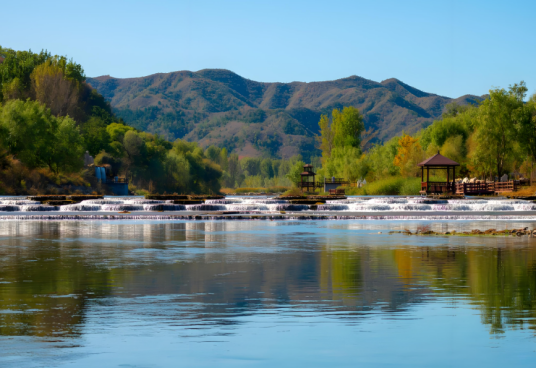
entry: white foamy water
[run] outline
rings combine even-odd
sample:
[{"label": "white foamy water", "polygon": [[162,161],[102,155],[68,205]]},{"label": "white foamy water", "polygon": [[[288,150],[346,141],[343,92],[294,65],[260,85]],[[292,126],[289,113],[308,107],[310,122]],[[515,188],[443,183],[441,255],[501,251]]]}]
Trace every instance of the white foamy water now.
[{"label": "white foamy water", "polygon": [[[205,212],[218,211],[263,212],[268,213],[284,211],[312,211],[310,205],[292,204],[285,200],[265,197],[233,197],[222,199],[210,199],[201,204],[184,205],[173,204],[171,200],[149,200],[137,197],[112,197],[101,199],[84,200],[80,203],[60,206],[43,205],[36,201],[32,201],[19,197],[2,197],[0,201],[0,212],[38,212],[42,211],[79,212],[119,212],[124,211],[135,212],[158,212],[201,211]],[[489,211],[505,213],[519,211],[536,211],[536,204],[532,202],[523,200],[494,199],[470,199],[440,200],[418,197],[350,197],[346,199],[329,200],[324,204],[316,205],[316,211],[369,212],[405,212],[409,215],[416,211],[432,211],[437,212],[462,211],[467,213]]]}]

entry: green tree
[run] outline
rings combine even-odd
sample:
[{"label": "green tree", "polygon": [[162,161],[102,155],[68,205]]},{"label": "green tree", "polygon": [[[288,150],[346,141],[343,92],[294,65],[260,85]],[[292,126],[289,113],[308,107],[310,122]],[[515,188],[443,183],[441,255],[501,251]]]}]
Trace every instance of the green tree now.
[{"label": "green tree", "polygon": [[519,142],[523,151],[529,158],[531,169],[536,159],[536,94],[533,94],[526,105],[516,111],[518,124],[517,126]]},{"label": "green tree", "polygon": [[206,149],[205,154],[207,158],[216,163],[219,163],[220,161],[220,156],[221,150],[215,146],[213,144]]},{"label": "green tree", "polygon": [[478,128],[476,132],[477,150],[475,157],[482,161],[490,162],[495,168],[495,172],[498,177],[502,176],[507,161],[512,155],[517,137],[516,127],[520,124],[518,110],[523,107],[523,100],[518,91],[511,88],[509,92],[502,89],[490,90],[490,98],[484,101],[479,109],[478,120]]},{"label": "green tree", "polygon": [[360,138],[364,128],[363,118],[355,107],[349,107],[345,107],[341,110],[335,108],[332,112],[331,120],[326,116],[322,114],[319,124],[321,135],[317,139],[320,143],[320,147],[322,150],[322,161],[323,167],[319,172],[320,176],[328,177],[332,176],[343,177],[347,179],[354,180],[357,174],[357,162],[361,157]]},{"label": "green tree", "polygon": [[110,136],[106,128],[106,123],[98,117],[94,116],[82,125],[82,132],[84,139],[86,148],[92,156],[96,156],[100,152],[103,150],[107,151],[111,150],[109,146],[111,142]]},{"label": "green tree", "polygon": [[334,109],[332,113],[332,126],[334,147],[349,147],[360,148],[360,137],[365,128],[364,125],[363,118],[357,109],[352,106],[344,107],[342,111]]},{"label": "green tree", "polygon": [[2,128],[2,139],[6,148],[26,165],[31,168],[43,166],[50,162],[50,154],[52,146],[56,143],[55,134],[58,123],[56,119],[45,106],[33,101],[10,100],[2,108],[0,114],[0,124]]},{"label": "green tree", "polygon": [[292,183],[294,186],[298,186],[301,180],[301,172],[303,172],[303,168],[305,164],[302,160],[297,160],[292,166],[286,176]]},{"label": "green tree", "polygon": [[50,152],[48,164],[49,168],[56,173],[63,172],[74,172],[80,170],[83,166],[84,142],[79,130],[74,120],[68,117],[60,117],[58,119],[59,123],[56,130],[54,143],[50,147]]},{"label": "green tree", "polygon": [[268,158],[266,158],[261,161],[260,166],[260,173],[263,178],[267,178],[268,179],[273,177],[274,175],[272,164],[272,160]]}]

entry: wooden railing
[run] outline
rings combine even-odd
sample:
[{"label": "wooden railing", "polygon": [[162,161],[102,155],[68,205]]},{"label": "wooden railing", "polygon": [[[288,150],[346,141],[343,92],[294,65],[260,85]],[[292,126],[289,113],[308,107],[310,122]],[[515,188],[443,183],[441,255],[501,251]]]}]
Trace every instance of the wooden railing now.
[{"label": "wooden railing", "polygon": [[302,190],[309,191],[314,191],[316,187],[317,188],[322,188],[323,186],[324,185],[320,182],[300,182],[300,187]]},{"label": "wooden railing", "polygon": [[452,192],[454,188],[452,182],[421,182],[421,192],[432,193],[443,193]]},{"label": "wooden railing", "polygon": [[507,182],[495,182],[495,192],[509,192],[516,191],[519,186],[519,181],[509,181]]},{"label": "wooden railing", "polygon": [[348,181],[343,178],[324,178],[324,183],[331,184],[338,184],[345,185],[349,184],[349,181]]},{"label": "wooden railing", "polygon": [[343,189],[329,189],[329,194],[332,195],[343,195],[345,194],[345,190]]},{"label": "wooden railing", "polygon": [[487,194],[505,192],[509,192],[516,191],[519,187],[519,181],[509,181],[507,182],[487,182],[465,183],[456,183],[456,194]]}]

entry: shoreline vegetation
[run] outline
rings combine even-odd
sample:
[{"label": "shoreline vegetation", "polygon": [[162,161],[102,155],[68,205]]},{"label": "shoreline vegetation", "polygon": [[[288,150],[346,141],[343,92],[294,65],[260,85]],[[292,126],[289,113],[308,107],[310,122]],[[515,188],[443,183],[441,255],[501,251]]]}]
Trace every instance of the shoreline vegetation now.
[{"label": "shoreline vegetation", "polygon": [[470,231],[466,231],[460,232],[453,230],[454,231],[439,232],[433,231],[430,226],[426,225],[424,226],[420,226],[414,233],[407,229],[400,231],[389,231],[388,234],[402,234],[410,236],[429,236],[433,235],[442,236],[489,236],[493,237],[502,236],[518,236],[516,237],[527,236],[531,238],[536,237],[536,230],[529,230],[528,228],[518,229],[506,229],[502,230],[490,229],[483,231],[478,229],[474,229]]},{"label": "shoreline vegetation", "polygon": [[[137,130],[115,115],[109,103],[87,83],[83,68],[72,60],[46,52],[17,51],[0,47],[0,147],[0,195],[47,194],[110,194],[106,186],[97,182],[93,167],[84,166],[83,157],[86,150],[94,159],[95,165],[109,167],[112,174],[129,180],[129,193],[140,195],[160,193],[203,194],[277,194],[296,190],[305,163],[300,155],[288,158],[266,157],[241,157],[223,147],[210,146],[203,148],[197,143],[178,139],[172,143],[157,135]],[[491,89],[489,97],[477,105],[448,105],[440,119],[412,134],[404,132],[386,142],[372,145],[366,152],[363,148],[375,137],[374,129],[365,129],[363,113],[351,106],[336,108],[320,117],[317,144],[322,157],[311,157],[309,161],[315,168],[317,183],[334,176],[353,183],[365,179],[367,184],[362,187],[345,187],[346,195],[419,195],[421,174],[416,164],[438,151],[461,164],[456,178],[469,177],[491,179],[507,174],[512,178],[529,177],[533,171],[536,158],[536,94],[525,100],[528,89],[523,81],[506,89]],[[432,172],[435,181],[444,181],[443,172]]]}]

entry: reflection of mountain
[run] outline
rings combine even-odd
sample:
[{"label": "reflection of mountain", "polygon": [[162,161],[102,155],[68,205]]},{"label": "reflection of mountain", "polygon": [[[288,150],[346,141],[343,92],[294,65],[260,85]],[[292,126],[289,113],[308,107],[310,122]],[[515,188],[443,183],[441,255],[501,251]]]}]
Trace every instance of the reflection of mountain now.
[{"label": "reflection of mountain", "polygon": [[500,332],[509,326],[536,327],[536,249],[530,247],[470,246],[394,246],[391,242],[409,238],[382,237],[389,247],[367,246],[366,234],[346,231],[349,225],[336,223],[330,233],[318,232],[315,227],[282,222],[230,222],[133,223],[91,222],[7,222],[0,224],[0,258],[3,262],[0,271],[0,335],[64,336],[78,334],[91,300],[110,297],[110,303],[126,303],[138,296],[150,297],[145,304],[136,300],[136,314],[164,313],[167,320],[187,321],[211,320],[215,323],[230,323],[229,316],[283,307],[338,311],[337,318],[365,315],[372,309],[386,313],[411,312],[411,304],[423,303],[435,296],[469,300],[481,310],[483,323],[490,324],[492,332]]}]

